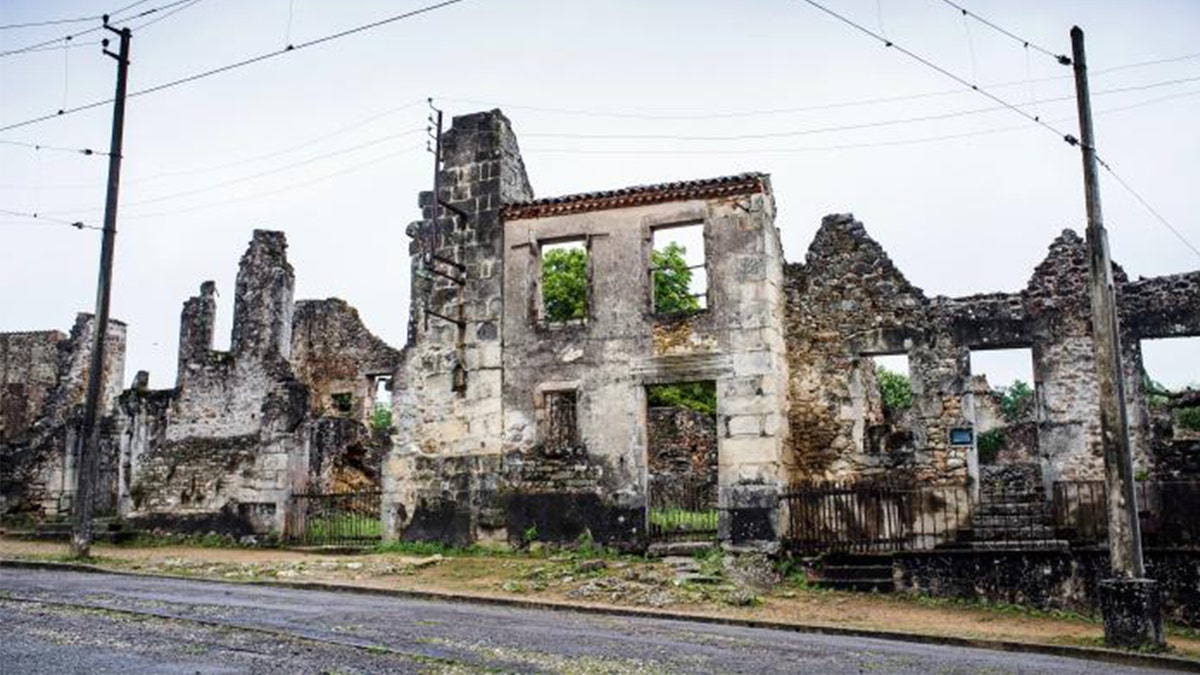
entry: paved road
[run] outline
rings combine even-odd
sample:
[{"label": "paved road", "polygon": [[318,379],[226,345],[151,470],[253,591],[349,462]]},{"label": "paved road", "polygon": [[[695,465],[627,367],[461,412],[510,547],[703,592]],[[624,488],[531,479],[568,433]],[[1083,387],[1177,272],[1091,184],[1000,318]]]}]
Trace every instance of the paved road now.
[{"label": "paved road", "polygon": [[491,673],[497,672],[646,673],[906,673],[925,675],[1028,673],[1147,673],[1152,671],[1054,657],[661,620],[603,616],[351,594],[73,572],[3,568],[0,577],[0,674],[127,673]]}]

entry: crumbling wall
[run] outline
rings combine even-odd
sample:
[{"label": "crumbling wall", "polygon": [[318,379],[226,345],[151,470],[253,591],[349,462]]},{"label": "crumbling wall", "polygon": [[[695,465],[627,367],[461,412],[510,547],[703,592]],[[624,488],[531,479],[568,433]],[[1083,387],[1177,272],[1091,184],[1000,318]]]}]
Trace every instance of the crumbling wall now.
[{"label": "crumbling wall", "polygon": [[[384,473],[385,530],[392,536],[416,536],[452,496],[460,513],[477,513],[465,507],[477,498],[442,494],[441,483],[479,486],[478,479],[463,482],[452,477],[462,463],[498,468],[502,449],[502,251],[505,241],[500,213],[503,203],[528,199],[532,193],[509,121],[498,111],[456,117],[442,139],[443,164],[439,177],[440,191],[436,198],[449,206],[435,210],[433,193],[421,193],[419,202],[425,219],[409,225],[413,280],[408,344],[394,381],[393,415],[397,429],[395,450],[389,455]],[[461,462],[424,462],[423,457],[442,457],[463,456]],[[464,526],[472,539],[479,522],[477,514]],[[442,469],[452,472],[436,479]]]},{"label": "crumbling wall", "polygon": [[121,462],[123,467],[122,503],[134,517],[163,512],[178,515],[227,511],[253,512],[265,527],[280,528],[290,492],[304,480],[305,423],[308,411],[308,388],[295,377],[288,359],[291,351],[294,273],[286,258],[286,242],[282,233],[257,230],[238,268],[231,352],[212,350],[213,323],[215,318],[214,285],[205,281],[198,295],[185,302],[180,326],[180,365],[175,390],[154,392],[135,387],[122,396]]},{"label": "crumbling wall", "polygon": [[[293,322],[291,362],[297,378],[310,388],[310,412],[315,416],[337,416],[369,424],[376,401],[376,383],[378,378],[386,378],[389,386],[400,360],[400,353],[371,333],[363,324],[357,310],[337,297],[323,300],[301,300],[296,303]],[[340,409],[347,397],[350,409]]]},{"label": "crumbling wall", "polygon": [[[797,479],[844,479],[897,473],[922,480],[960,482],[979,477],[976,445],[952,446],[948,440],[952,428],[972,429],[977,435],[997,424],[986,393],[971,390],[969,356],[971,349],[1031,348],[1034,364],[1035,407],[1031,424],[1012,429],[1020,457],[1032,453],[1041,466],[1044,482],[1099,479],[1104,474],[1099,427],[1099,396],[1093,352],[1086,243],[1069,229],[1052,241],[1047,258],[1036,268],[1026,288],[1019,293],[994,293],[958,298],[927,298],[896,270],[882,250],[850,216],[828,216],[810,247],[806,264],[788,266],[788,353],[791,364],[791,424]],[[1200,334],[1200,272],[1128,283],[1121,268],[1114,266],[1121,317],[1124,381],[1135,465],[1153,468],[1139,343],[1140,338]],[[873,383],[869,354],[907,353],[909,359],[914,403],[911,429],[914,451],[903,459],[871,456],[872,443],[863,434],[877,418],[870,394]]]},{"label": "crumbling wall", "polygon": [[[0,512],[31,512],[49,514],[68,508],[74,489],[76,458],[76,428],[81,419],[91,358],[94,322],[91,314],[79,313],[68,336],[58,331],[0,333]],[[110,412],[123,384],[126,337],[126,324],[110,319],[105,341],[104,383],[99,404],[102,418]],[[109,442],[110,423],[101,419],[101,483],[95,492],[97,512],[111,512],[115,490],[115,458],[109,456],[115,446]]]},{"label": "crumbling wall", "polygon": [[[963,481],[967,473],[966,449],[949,445],[949,429],[969,423],[963,412],[961,392],[967,378],[968,352],[953,340],[952,327],[939,320],[937,310],[920,289],[911,285],[882,249],[850,215],[826,216],[808,251],[805,263],[789,265],[786,270],[787,306],[786,326],[790,375],[791,479],[796,480],[823,480],[900,474],[923,480]],[[908,354],[914,403],[909,414],[911,445],[900,445],[884,453],[872,452],[873,445],[867,442],[869,428],[882,417],[872,354]]]}]

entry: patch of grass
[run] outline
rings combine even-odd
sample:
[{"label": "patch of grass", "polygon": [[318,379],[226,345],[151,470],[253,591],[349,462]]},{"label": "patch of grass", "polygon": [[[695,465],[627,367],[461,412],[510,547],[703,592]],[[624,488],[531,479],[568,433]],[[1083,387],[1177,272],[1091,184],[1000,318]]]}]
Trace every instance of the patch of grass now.
[{"label": "patch of grass", "polygon": [[382,523],[378,517],[366,517],[352,513],[340,513],[317,518],[311,518],[305,523],[306,537],[311,540],[326,541],[336,541],[350,539],[382,539],[383,534]]},{"label": "patch of grass", "polygon": [[919,594],[915,599],[909,599],[902,596],[891,596],[902,602],[915,602],[918,606],[936,608],[951,608],[993,612],[1006,615],[1013,615],[1096,624],[1102,623],[1102,618],[1068,610],[1052,609],[1040,609],[1035,607],[1005,602],[996,602],[984,600],[974,600],[951,598],[942,598]]},{"label": "patch of grass", "polygon": [[651,527],[668,532],[699,531],[714,531],[718,528],[719,511],[715,509],[692,511],[676,508],[654,508],[649,510],[649,520]]}]

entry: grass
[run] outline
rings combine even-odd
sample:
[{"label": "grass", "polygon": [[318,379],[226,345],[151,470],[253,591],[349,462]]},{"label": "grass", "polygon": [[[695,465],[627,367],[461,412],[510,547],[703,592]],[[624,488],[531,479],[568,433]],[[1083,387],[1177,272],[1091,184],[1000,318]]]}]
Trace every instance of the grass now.
[{"label": "grass", "polygon": [[714,531],[718,528],[719,513],[718,509],[711,509],[699,511],[693,511],[676,508],[654,508],[649,510],[649,520],[651,527],[668,532],[695,531]]},{"label": "grass", "polygon": [[381,539],[383,534],[382,524],[379,518],[373,517],[365,517],[354,514],[337,514],[329,516],[309,519],[306,524],[305,540],[322,540],[331,542],[350,539],[358,540],[363,539]]}]

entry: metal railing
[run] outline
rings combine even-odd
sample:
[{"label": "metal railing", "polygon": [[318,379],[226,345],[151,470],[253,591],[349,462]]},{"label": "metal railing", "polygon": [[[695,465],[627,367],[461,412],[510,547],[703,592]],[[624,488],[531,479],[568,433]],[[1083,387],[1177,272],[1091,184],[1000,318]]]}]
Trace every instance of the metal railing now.
[{"label": "metal railing", "polygon": [[[1137,481],[1135,488],[1143,545],[1171,547],[1200,547],[1200,480],[1168,480],[1164,481]],[[1102,545],[1107,541],[1107,496],[1105,483],[1101,481],[1062,481],[1054,484],[1052,504],[1053,522],[1059,536],[1068,540],[1075,546]]]},{"label": "metal railing", "polygon": [[785,541],[793,551],[805,554],[829,552],[854,553],[875,553],[928,549],[956,539],[959,531],[970,521],[971,505],[968,490],[962,486],[922,486],[869,482],[795,484],[781,496],[782,517],[787,524]]},{"label": "metal railing", "polygon": [[311,546],[368,546],[382,541],[381,504],[382,494],[379,490],[342,493],[306,493],[293,495],[290,501],[285,526],[285,539],[290,543]]},{"label": "metal railing", "polygon": [[689,478],[665,475],[659,476],[652,475],[648,479],[648,533],[652,541],[696,541],[715,540],[718,533],[719,514],[716,481],[700,477]]}]

